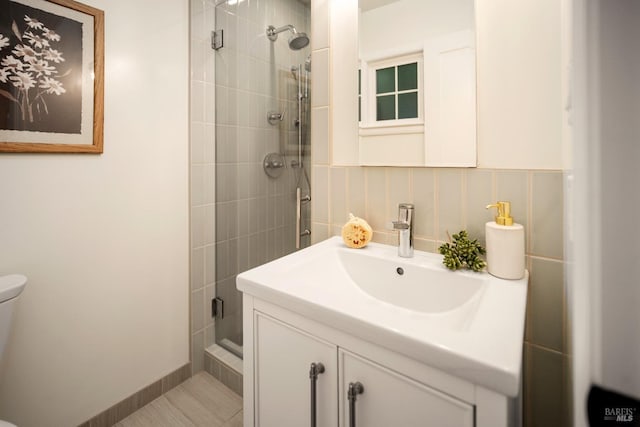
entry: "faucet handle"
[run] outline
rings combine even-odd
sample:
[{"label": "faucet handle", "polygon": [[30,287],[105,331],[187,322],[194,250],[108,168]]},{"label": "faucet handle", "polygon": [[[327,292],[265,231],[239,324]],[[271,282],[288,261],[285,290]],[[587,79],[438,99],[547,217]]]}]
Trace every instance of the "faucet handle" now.
[{"label": "faucet handle", "polygon": [[393,229],[399,231],[398,257],[413,257],[413,219],[414,205],[410,203],[400,203],[398,206],[398,220],[393,222]]},{"label": "faucet handle", "polygon": [[412,221],[413,212],[414,208],[414,205],[410,203],[400,203],[398,206],[398,221],[406,222],[410,225]]},{"label": "faucet handle", "polygon": [[404,221],[393,221],[392,224],[392,229],[395,230],[406,230],[410,228],[410,224],[408,222]]}]

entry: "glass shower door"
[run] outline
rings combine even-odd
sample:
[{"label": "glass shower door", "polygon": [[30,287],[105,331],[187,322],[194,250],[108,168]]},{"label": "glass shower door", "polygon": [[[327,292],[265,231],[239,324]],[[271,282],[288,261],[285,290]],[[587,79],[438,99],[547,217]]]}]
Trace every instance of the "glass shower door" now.
[{"label": "glass shower door", "polygon": [[[306,172],[292,163],[297,157],[296,98],[291,96],[296,84],[290,65],[304,62],[310,51],[309,47],[294,51],[287,46],[287,34],[282,33],[276,41],[269,41],[266,33],[268,26],[280,27],[287,24],[295,26],[299,32],[310,33],[310,6],[298,0],[266,0],[261,2],[249,1],[219,1],[215,9],[216,31],[223,31],[223,46],[215,52],[215,165],[215,179],[216,183],[215,206],[216,236],[215,259],[205,260],[215,264],[215,287],[217,315],[215,319],[215,336],[208,339],[241,357],[243,341],[242,332],[242,294],[236,290],[235,279],[238,273],[295,251],[296,209],[296,190],[301,174]],[[283,169],[277,178],[268,177],[264,169],[264,158],[274,152],[283,159]],[[282,120],[269,120],[271,113],[282,114]],[[304,247],[311,241],[307,235],[300,241]],[[288,22],[271,22],[272,17],[280,17]],[[307,151],[304,163],[309,164]],[[306,205],[304,213],[311,211]]]}]

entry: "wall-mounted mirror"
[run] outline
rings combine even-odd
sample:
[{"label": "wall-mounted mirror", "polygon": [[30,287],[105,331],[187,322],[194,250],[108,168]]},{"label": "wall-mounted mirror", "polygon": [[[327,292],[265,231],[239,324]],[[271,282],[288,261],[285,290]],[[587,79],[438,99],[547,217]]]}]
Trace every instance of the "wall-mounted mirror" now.
[{"label": "wall-mounted mirror", "polygon": [[[474,0],[358,0],[357,62],[358,70],[357,87],[353,90],[358,92],[358,163],[362,165],[476,167],[476,100],[475,25]],[[334,72],[334,81],[343,78]]]},{"label": "wall-mounted mirror", "polygon": [[410,165],[445,166],[476,166],[475,32],[473,0],[359,0],[358,33],[359,87],[359,163],[366,165],[384,165],[401,150],[406,153],[405,161]]}]

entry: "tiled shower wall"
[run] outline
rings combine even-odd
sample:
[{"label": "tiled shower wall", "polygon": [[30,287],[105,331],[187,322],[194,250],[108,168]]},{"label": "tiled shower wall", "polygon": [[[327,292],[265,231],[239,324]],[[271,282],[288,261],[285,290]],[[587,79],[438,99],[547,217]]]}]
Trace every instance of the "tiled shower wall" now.
[{"label": "tiled shower wall", "polygon": [[[275,43],[268,41],[265,34],[267,26],[295,25],[298,31],[309,32],[309,7],[295,0],[241,1],[231,5],[222,1],[216,9],[214,0],[191,0],[191,323],[191,348],[193,372],[202,371],[204,364],[204,348],[215,342],[216,326],[210,312],[210,301],[214,296],[235,293],[235,274],[293,251],[295,243],[295,188],[300,175],[290,164],[296,155],[295,100],[295,83],[290,69],[293,64],[303,63],[310,49],[293,52],[287,46],[288,33],[281,33]],[[279,179],[268,178],[262,168],[263,157],[270,152],[286,152],[287,167]],[[223,333],[233,337],[242,331],[239,297],[235,304],[226,304]],[[225,47],[217,51],[211,50],[211,31],[215,29],[223,29]],[[274,126],[266,121],[267,111],[285,111],[285,120]],[[308,146],[304,163],[309,164]],[[225,322],[236,316],[238,321]]]}]

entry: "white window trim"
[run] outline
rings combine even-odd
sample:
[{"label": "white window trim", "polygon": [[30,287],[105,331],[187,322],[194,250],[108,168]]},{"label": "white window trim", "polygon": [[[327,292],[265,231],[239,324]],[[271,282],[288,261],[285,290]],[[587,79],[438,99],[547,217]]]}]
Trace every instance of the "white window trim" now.
[{"label": "white window trim", "polygon": [[[360,61],[361,77],[361,120],[359,124],[361,135],[387,135],[424,132],[424,111],[423,98],[424,94],[423,79],[423,52],[421,51],[368,62]],[[376,114],[376,73],[378,69],[401,66],[410,63],[417,63],[418,69],[418,118],[386,120],[382,121],[375,120]],[[402,93],[406,91],[396,91],[395,94]]]}]

